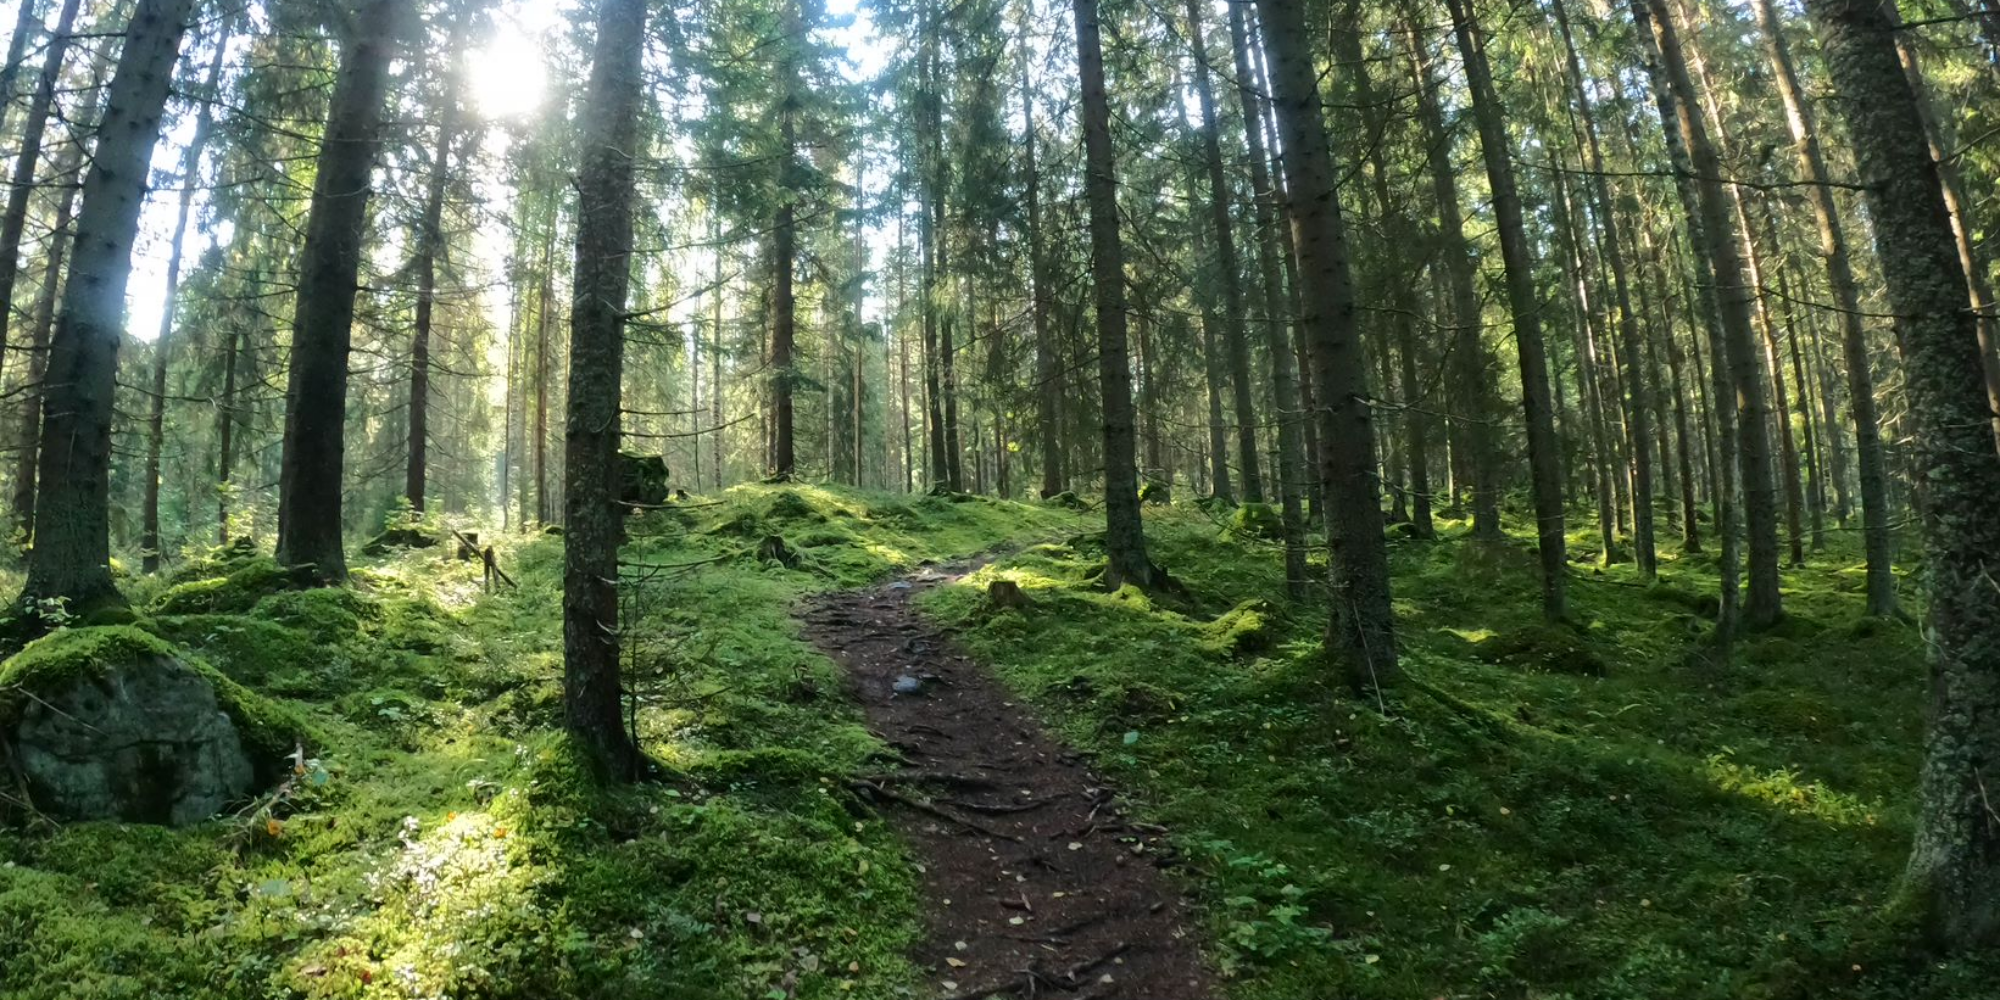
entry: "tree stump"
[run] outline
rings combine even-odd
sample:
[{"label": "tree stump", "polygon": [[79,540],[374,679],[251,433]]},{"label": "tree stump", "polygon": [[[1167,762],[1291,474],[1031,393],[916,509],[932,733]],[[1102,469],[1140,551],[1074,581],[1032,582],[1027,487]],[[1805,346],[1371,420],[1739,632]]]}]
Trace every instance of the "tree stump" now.
[{"label": "tree stump", "polygon": [[787,568],[795,568],[798,563],[798,554],[790,549],[783,537],[776,535],[768,535],[760,542],[756,554],[759,561],[774,562]]},{"label": "tree stump", "polygon": [[457,542],[456,557],[459,561],[469,561],[480,558],[479,537],[477,532],[457,532],[456,537]]}]

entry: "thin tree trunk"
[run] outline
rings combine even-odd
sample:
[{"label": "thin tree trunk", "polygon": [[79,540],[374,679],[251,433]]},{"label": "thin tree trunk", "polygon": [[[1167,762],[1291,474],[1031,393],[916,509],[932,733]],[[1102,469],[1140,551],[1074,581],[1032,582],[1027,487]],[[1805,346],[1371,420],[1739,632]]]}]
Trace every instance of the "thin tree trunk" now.
[{"label": "thin tree trunk", "polygon": [[[773,474],[779,481],[789,481],[795,474],[795,434],[793,398],[796,325],[794,278],[797,267],[795,210],[793,196],[799,180],[796,162],[798,155],[794,107],[799,86],[796,69],[787,56],[780,70],[779,144],[781,160],[779,181],[780,202],[773,228],[773,313],[771,362],[774,391],[774,441]],[[797,0],[788,0],[783,9],[787,39],[802,38]]]},{"label": "thin tree trunk", "polygon": [[1302,277],[1300,324],[1310,345],[1315,379],[1322,391],[1317,416],[1323,448],[1320,471],[1331,556],[1333,611],[1327,631],[1328,650],[1341,658],[1351,684],[1360,689],[1392,686],[1400,675],[1365,365],[1359,333],[1347,242],[1309,36],[1299,0],[1258,0],[1265,48],[1270,57],[1272,105],[1280,124],[1287,187],[1293,194],[1293,241]]},{"label": "thin tree trunk", "polygon": [[[410,384],[408,400],[409,432],[404,494],[415,512],[426,510],[429,388],[438,263],[447,248],[442,226],[445,198],[450,177],[451,153],[458,130],[459,73],[447,66],[440,104],[440,120],[418,235],[417,290],[410,367]],[[453,31],[446,60],[457,54],[457,31]]]},{"label": "thin tree trunk", "polygon": [[1305,524],[1298,485],[1304,475],[1297,370],[1290,344],[1287,293],[1280,274],[1282,251],[1271,180],[1266,164],[1262,106],[1250,60],[1249,33],[1246,18],[1247,3],[1231,2],[1228,7],[1238,97],[1247,142],[1259,251],[1257,258],[1263,301],[1267,352],[1271,357],[1273,402],[1277,417],[1277,468],[1288,594],[1294,601],[1303,600],[1309,572],[1305,549]]},{"label": "thin tree trunk", "polygon": [[[36,189],[35,176],[64,63],[70,46],[80,0],[65,0],[46,50],[34,91],[29,99],[4,211],[0,216],[0,361],[4,361],[13,311],[10,307],[18,275],[21,246],[31,201]],[[11,102],[11,94],[3,95]]]},{"label": "thin tree trunk", "polygon": [[1929,586],[1928,627],[1933,699],[1907,886],[1932,935],[1947,946],[1970,949],[2000,944],[2000,823],[1995,823],[1989,777],[2000,760],[2000,589],[1993,585],[1996,554],[2000,552],[2000,464],[1989,440],[1989,401],[1983,381],[1976,319],[1966,308],[1966,293],[1937,164],[1927,152],[1919,92],[1900,74],[1889,16],[1878,0],[1809,0],[1807,6],[1820,28],[1827,65],[1848,123],[1891,308],[1907,349],[1906,368],[1917,450],[1929,493],[1924,529]]},{"label": "thin tree trunk", "polygon": [[1200,134],[1209,190],[1209,209],[1217,273],[1223,298],[1220,316],[1233,396],[1242,498],[1247,503],[1262,503],[1264,499],[1255,408],[1255,388],[1251,381],[1246,312],[1230,209],[1231,196],[1221,155],[1219,129],[1199,0],[1188,0],[1186,7],[1190,41],[1194,49],[1194,81],[1202,118]]},{"label": "thin tree trunk", "polygon": [[43,445],[39,458],[40,491],[22,601],[65,600],[73,614],[92,605],[120,601],[109,569],[109,508],[111,441],[117,362],[133,251],[151,158],[159,137],[174,64],[194,0],[138,0],[107,96],[97,144],[83,184],[71,278],[66,284],[59,318],[52,334],[43,397]]},{"label": "thin tree trunk", "polygon": [[[19,403],[19,423],[14,480],[10,498],[11,522],[22,538],[31,538],[37,499],[37,474],[42,428],[42,396],[47,367],[49,344],[62,287],[65,263],[74,238],[74,217],[81,190],[79,172],[85,160],[84,136],[65,146],[54,167],[54,181],[65,185],[58,201],[31,317],[31,332],[27,350],[29,367]],[[89,86],[98,97],[83,119],[95,129],[102,119],[106,92],[101,86],[114,56],[110,44],[100,44],[93,56]]]},{"label": "thin tree trunk", "polygon": [[27,44],[31,36],[39,32],[42,27],[41,0],[20,0],[15,25],[11,34],[4,65],[0,65],[0,134],[4,134],[12,111],[19,74],[25,60]]},{"label": "thin tree trunk", "polygon": [[[1813,207],[1820,240],[1820,250],[1839,319],[1859,474],[1866,567],[1866,606],[1870,615],[1888,616],[1896,613],[1895,583],[1891,562],[1887,476],[1864,320],[1843,225],[1834,200],[1811,103],[1805,99],[1773,0],[1757,0],[1755,8],[1765,47],[1786,110],[1788,126],[1807,185],[1804,193]],[[1844,522],[1847,507],[1843,482],[1839,511]]]},{"label": "thin tree trunk", "polygon": [[161,321],[153,347],[142,514],[142,571],[148,574],[157,573],[161,564],[160,503],[160,483],[168,367],[181,275],[185,237],[200,173],[200,164],[213,123],[212,106],[206,99],[216,95],[233,25],[226,22],[214,43],[216,47],[206,71],[195,127],[183,156],[176,222],[170,242]]},{"label": "thin tree trunk", "polygon": [[1097,323],[1104,448],[1107,569],[1105,583],[1113,590],[1127,583],[1148,590],[1159,582],[1147,551],[1139,507],[1132,398],[1126,335],[1127,307],[1114,154],[1110,129],[1110,108],[1106,90],[1097,0],[1073,0],[1085,150],[1085,193],[1089,211],[1092,271]]},{"label": "thin tree trunk", "polygon": [[[1750,592],[1743,616],[1751,627],[1769,626],[1783,613],[1778,590],[1777,510],[1767,427],[1768,415],[1758,363],[1753,326],[1754,290],[1745,277],[1741,249],[1715,148],[1711,142],[1674,25],[1660,0],[1634,0],[1635,21],[1655,75],[1655,89],[1672,149],[1680,149],[1675,168],[1691,180],[1690,244],[1707,266],[1706,282],[1697,278],[1697,287],[1707,286],[1715,301],[1719,342],[1711,344],[1711,368],[1717,375],[1715,391],[1720,440],[1734,433],[1734,456],[1725,444],[1717,466],[1741,471],[1744,512],[1749,542]],[[1734,524],[1725,520],[1720,529],[1724,533],[1723,606],[1728,628],[1718,622],[1717,649],[1726,650],[1733,635],[1735,587]],[[1718,490],[1718,504],[1732,491],[1726,477]],[[1733,415],[1725,404],[1731,398],[1737,403]]]},{"label": "thin tree trunk", "polygon": [[1988,262],[1977,242],[1980,226],[1958,166],[1959,155],[1950,150],[1942,122],[1909,32],[1902,30],[1900,16],[1893,6],[1886,6],[1886,15],[1896,33],[1900,61],[1911,91],[1916,97],[1916,109],[1951,221],[1955,249],[1964,279],[1980,348],[1980,359],[1988,396],[1988,411],[1994,414],[1996,444],[2000,444],[2000,308],[1996,303],[1987,271]]},{"label": "thin tree trunk", "polygon": [[1634,313],[1627,269],[1627,241],[1619,225],[1619,203],[1614,199],[1600,144],[1596,116],[1586,91],[1583,70],[1574,45],[1567,14],[1567,0],[1553,0],[1554,15],[1564,43],[1572,99],[1581,117],[1586,167],[1590,175],[1589,190],[1604,240],[1604,258],[1611,274],[1617,333],[1617,348],[1623,366],[1632,453],[1632,541],[1635,560],[1642,579],[1650,579],[1656,574],[1657,564],[1653,508],[1653,472],[1655,459],[1648,388],[1650,383],[1642,364],[1640,317]]},{"label": "thin tree trunk", "polygon": [[1484,341],[1482,307],[1470,242],[1465,235],[1451,135],[1446,131],[1437,91],[1439,80],[1415,17],[1406,14],[1403,25],[1410,49],[1417,96],[1417,108],[1433,189],[1454,331],[1451,344],[1453,449],[1466,456],[1472,499],[1472,536],[1490,541],[1500,539],[1500,449],[1494,432],[1502,409],[1491,374],[1491,359]]},{"label": "thin tree trunk", "polygon": [[1487,62],[1484,37],[1465,0],[1448,0],[1480,135],[1504,263],[1522,381],[1530,468],[1543,580],[1543,611],[1550,621],[1567,618],[1567,564],[1561,457],[1552,417],[1548,368],[1541,329],[1540,306],[1534,286],[1534,261],[1527,237],[1508,144],[1502,107]]}]

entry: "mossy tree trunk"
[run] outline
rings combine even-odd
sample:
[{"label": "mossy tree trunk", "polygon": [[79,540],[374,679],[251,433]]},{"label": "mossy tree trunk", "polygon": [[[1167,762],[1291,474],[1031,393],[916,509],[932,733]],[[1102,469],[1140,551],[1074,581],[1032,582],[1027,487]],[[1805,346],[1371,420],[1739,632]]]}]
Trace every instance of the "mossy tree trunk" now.
[{"label": "mossy tree trunk", "polygon": [[565,440],[564,695],[566,727],[603,776],[618,780],[635,779],[641,757],[624,724],[619,642],[618,551],[623,532],[623,511],[617,506],[624,323],[634,241],[634,174],[640,139],[639,119],[648,0],[600,0],[596,18],[597,33],[582,123],[577,235],[571,322],[571,348]]},{"label": "mossy tree trunk", "polygon": [[1265,51],[1269,58],[1272,101],[1279,125],[1285,175],[1292,203],[1292,238],[1301,278],[1299,323],[1310,348],[1310,361],[1320,394],[1315,411],[1321,444],[1319,473],[1330,545],[1333,610],[1327,633],[1329,651],[1340,657],[1350,682],[1359,689],[1393,685],[1399,670],[1366,366],[1360,337],[1345,226],[1337,196],[1337,177],[1324,120],[1311,42],[1300,0],[1258,0]]},{"label": "mossy tree trunk", "polygon": [[1977,320],[1967,308],[1967,293],[1937,168],[1928,148],[1918,95],[1901,73],[1891,23],[1877,0],[1808,0],[1808,9],[1820,28],[1828,68],[1849,128],[1891,309],[1906,348],[1906,380],[1916,432],[1914,441],[1929,493],[1924,527],[1930,588],[1929,617],[1933,701],[1908,883],[1933,933],[1947,945],[1967,948],[2000,945],[2000,815],[1995,814],[1991,789],[2000,784],[2000,588],[1993,584],[2000,548],[2000,461],[1994,453]]},{"label": "mossy tree trunk", "polygon": [[407,0],[374,0],[352,12],[319,156],[305,240],[300,254],[279,487],[277,559],[287,566],[311,566],[318,581],[333,584],[345,580],[342,507],[346,410],[352,328],[374,165],[378,150],[389,68],[401,24],[413,15]]},{"label": "mossy tree trunk", "polygon": [[111,441],[118,349],[124,331],[125,299],[152,154],[159,138],[164,107],[193,0],[140,0],[133,14],[112,80],[92,164],[83,182],[74,257],[54,330],[43,394],[43,428],[38,479],[41,487],[23,599],[66,599],[73,609],[118,598],[109,570],[109,508]]}]

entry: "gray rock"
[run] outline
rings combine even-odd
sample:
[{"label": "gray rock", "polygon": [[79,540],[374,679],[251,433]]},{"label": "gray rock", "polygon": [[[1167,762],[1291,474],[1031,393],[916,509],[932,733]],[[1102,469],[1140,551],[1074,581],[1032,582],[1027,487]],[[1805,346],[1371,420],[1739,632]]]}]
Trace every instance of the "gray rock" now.
[{"label": "gray rock", "polygon": [[23,708],[13,732],[6,734],[36,807],[56,817],[75,820],[109,819],[178,825],[203,821],[252,791],[255,771],[233,721],[220,709],[214,689],[207,678],[172,657],[153,655],[122,664],[107,664],[101,676],[80,675],[35,695]]},{"label": "gray rock", "polygon": [[901,695],[913,695],[922,693],[925,683],[919,678],[908,675],[901,675],[893,682],[892,688],[895,693]]}]

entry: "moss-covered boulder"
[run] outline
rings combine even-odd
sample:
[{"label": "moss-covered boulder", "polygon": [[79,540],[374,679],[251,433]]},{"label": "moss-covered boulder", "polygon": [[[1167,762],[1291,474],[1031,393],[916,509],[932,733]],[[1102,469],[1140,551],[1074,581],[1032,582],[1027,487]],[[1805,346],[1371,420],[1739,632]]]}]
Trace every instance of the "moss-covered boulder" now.
[{"label": "moss-covered boulder", "polygon": [[63,629],[33,643],[0,666],[0,739],[25,782],[33,807],[47,815],[74,820],[104,819],[177,825],[205,820],[255,790],[260,779],[278,770],[268,758],[302,735],[282,712],[156,636],[129,626]]},{"label": "moss-covered boulder", "polygon": [[391,523],[379,534],[362,544],[362,553],[372,556],[384,556],[398,549],[433,548],[442,543],[443,537],[434,527],[414,518]]}]

